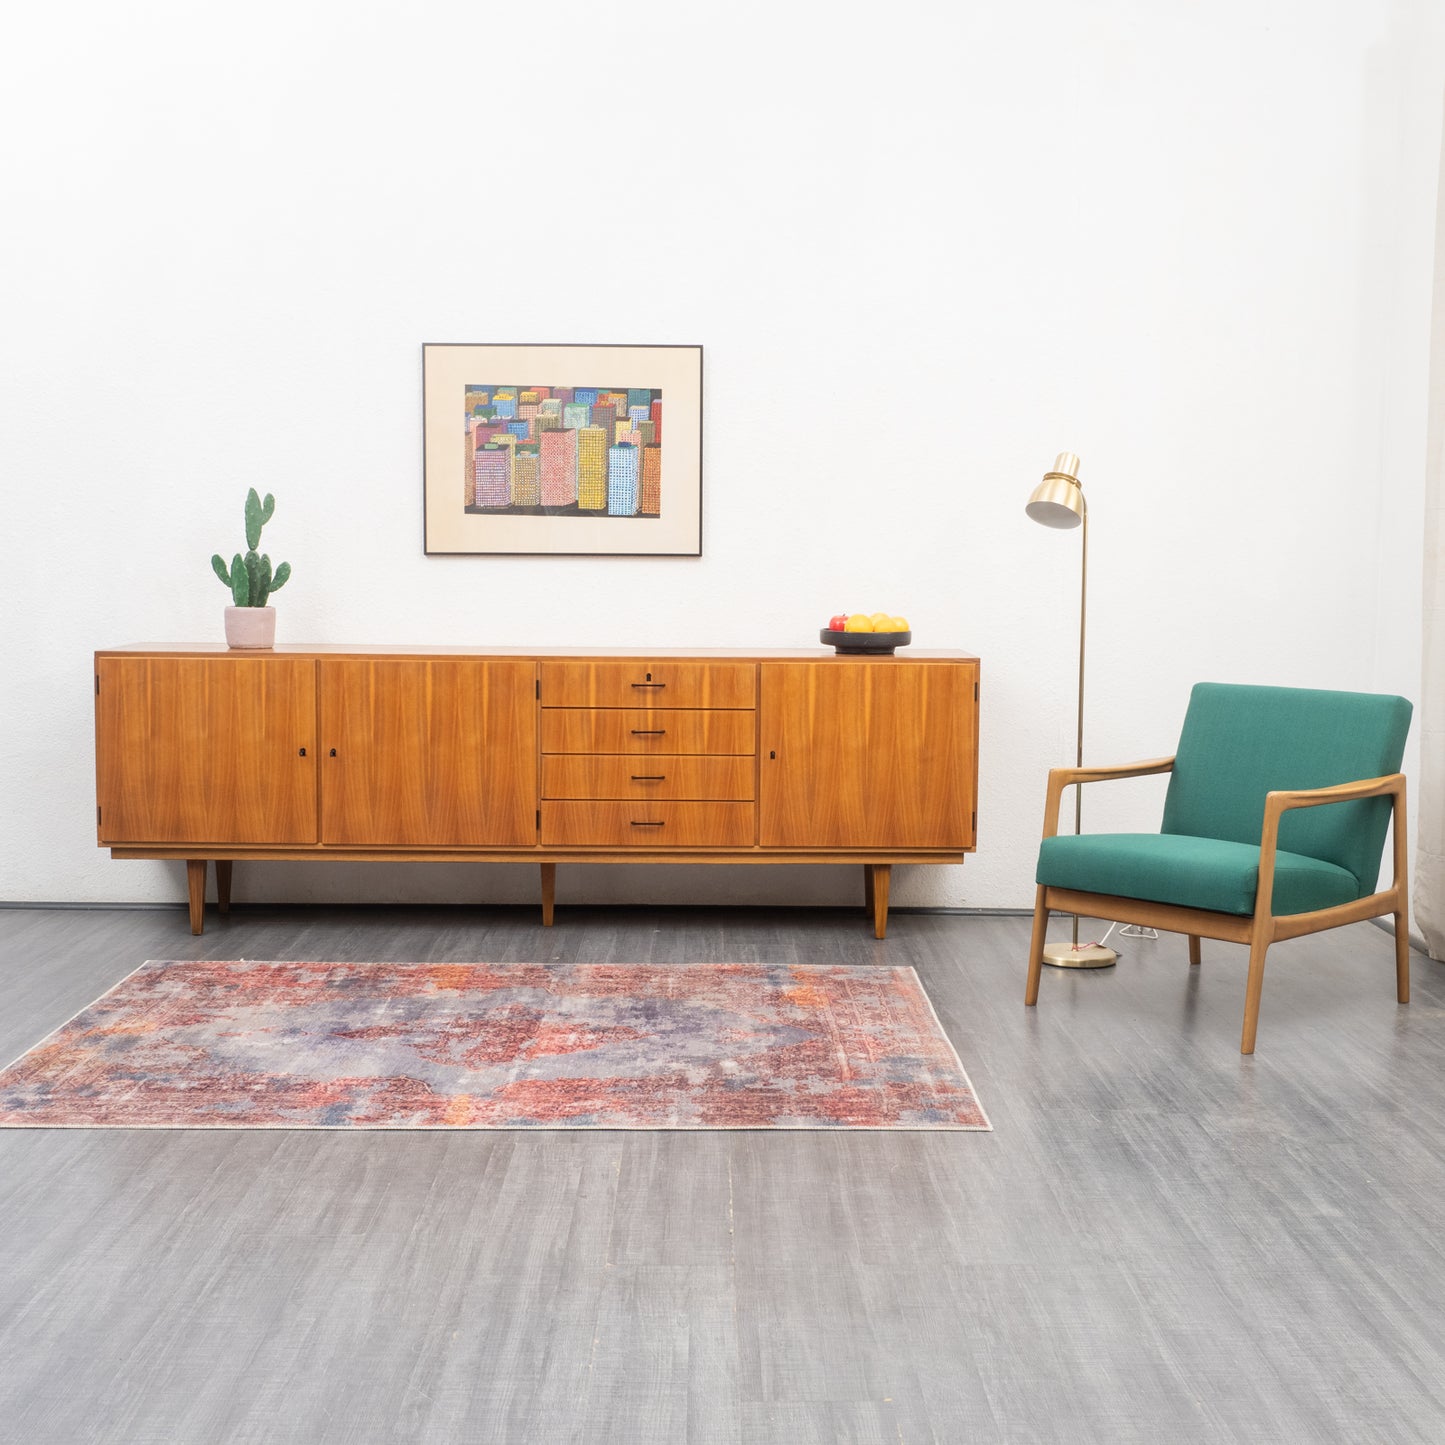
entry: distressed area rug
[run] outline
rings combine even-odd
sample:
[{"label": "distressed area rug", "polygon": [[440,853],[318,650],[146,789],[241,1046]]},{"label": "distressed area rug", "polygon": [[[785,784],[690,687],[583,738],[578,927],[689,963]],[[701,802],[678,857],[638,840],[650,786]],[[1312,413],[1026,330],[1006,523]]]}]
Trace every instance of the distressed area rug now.
[{"label": "distressed area rug", "polygon": [[986,1130],[991,1127],[912,967],[878,966],[431,964],[151,960],[0,1073],[0,1125],[18,1127],[489,1129],[881,1129]]}]

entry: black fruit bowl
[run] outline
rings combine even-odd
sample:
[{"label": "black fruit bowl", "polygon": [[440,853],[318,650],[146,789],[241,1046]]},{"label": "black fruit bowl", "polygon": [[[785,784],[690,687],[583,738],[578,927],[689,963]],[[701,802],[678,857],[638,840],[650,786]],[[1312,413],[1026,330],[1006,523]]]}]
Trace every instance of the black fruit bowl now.
[{"label": "black fruit bowl", "polygon": [[911,641],[911,631],[879,633],[848,632],[822,629],[819,635],[824,644],[833,646],[838,653],[877,653],[883,655],[892,654],[897,647],[909,645]]}]

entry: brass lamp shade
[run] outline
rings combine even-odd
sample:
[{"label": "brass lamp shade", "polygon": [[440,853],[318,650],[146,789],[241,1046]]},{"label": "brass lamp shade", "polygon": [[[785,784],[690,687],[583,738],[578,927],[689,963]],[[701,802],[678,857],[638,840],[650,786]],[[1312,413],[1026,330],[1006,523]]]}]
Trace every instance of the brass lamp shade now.
[{"label": "brass lamp shade", "polygon": [[1070,529],[1079,525],[1085,516],[1082,490],[1077,478],[1080,460],[1076,454],[1066,452],[1057,456],[1053,470],[1049,471],[1033,492],[1026,506],[1027,516],[1040,524],[1059,529]]}]

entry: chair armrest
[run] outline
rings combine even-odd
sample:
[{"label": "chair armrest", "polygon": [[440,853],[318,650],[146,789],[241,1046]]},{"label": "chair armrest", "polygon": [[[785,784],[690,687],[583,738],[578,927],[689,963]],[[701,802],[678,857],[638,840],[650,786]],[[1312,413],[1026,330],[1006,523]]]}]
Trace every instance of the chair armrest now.
[{"label": "chair armrest", "polygon": [[1051,769],[1048,776],[1043,838],[1056,837],[1058,829],[1058,815],[1063,792],[1066,787],[1078,784],[1160,774],[1172,770],[1176,758],[1170,757],[1110,767],[1080,767]]},{"label": "chair armrest", "polygon": [[1395,794],[1404,791],[1405,777],[1399,773],[1315,789],[1286,791],[1272,791],[1266,794],[1266,826],[1272,812],[1276,819],[1286,810]]},{"label": "chair armrest", "polygon": [[[1268,917],[1272,909],[1273,883],[1279,826],[1283,814],[1289,810],[1385,796],[1394,796],[1397,826],[1403,829],[1403,813],[1406,778],[1398,773],[1309,790],[1280,790],[1267,792],[1265,801],[1255,913]],[[1396,842],[1396,869],[1398,878],[1402,870],[1404,840],[1402,836]]]}]

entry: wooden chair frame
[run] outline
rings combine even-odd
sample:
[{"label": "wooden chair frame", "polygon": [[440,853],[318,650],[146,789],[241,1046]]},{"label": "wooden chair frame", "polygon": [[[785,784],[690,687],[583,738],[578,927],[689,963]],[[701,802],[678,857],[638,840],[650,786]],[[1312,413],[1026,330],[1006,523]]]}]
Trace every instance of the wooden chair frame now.
[{"label": "wooden chair frame", "polygon": [[[1040,885],[1037,889],[1025,1000],[1029,1007],[1037,1004],[1046,929],[1050,911],[1114,920],[1188,935],[1191,966],[1201,962],[1201,937],[1247,944],[1250,950],[1241,1053],[1254,1053],[1266,954],[1270,943],[1388,914],[1394,919],[1397,1000],[1409,1003],[1409,970],[1406,781],[1403,774],[1396,774],[1311,790],[1271,791],[1266,796],[1254,914],[1245,916]],[[1393,797],[1393,883],[1389,888],[1343,905],[1297,914],[1274,916],[1271,911],[1279,825],[1285,811],[1380,796]],[[1068,786],[1170,772],[1176,759],[1171,757],[1115,767],[1054,769],[1049,772],[1043,838],[1057,836],[1061,796]]]}]

